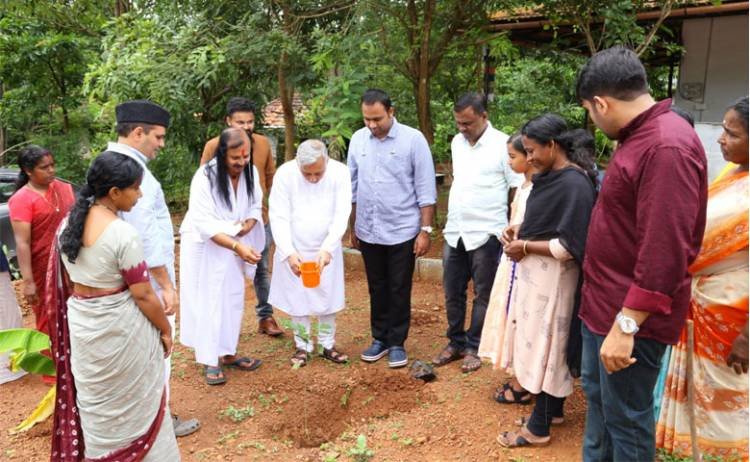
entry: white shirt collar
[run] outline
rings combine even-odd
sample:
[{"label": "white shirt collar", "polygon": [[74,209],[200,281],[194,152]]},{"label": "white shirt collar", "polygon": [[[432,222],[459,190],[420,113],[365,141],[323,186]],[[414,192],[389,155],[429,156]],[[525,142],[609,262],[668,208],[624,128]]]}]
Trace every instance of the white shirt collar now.
[{"label": "white shirt collar", "polygon": [[146,155],[142,153],[138,150],[130,146],[123,143],[113,142],[109,142],[107,146],[107,150],[116,152],[130,156],[144,164],[148,163],[150,159]]},{"label": "white shirt collar", "polygon": [[463,135],[461,135],[461,138],[466,145],[471,148],[476,148],[481,147],[490,135],[490,133],[493,129],[491,122],[487,119],[487,125],[484,131],[480,137],[474,145],[470,144],[468,139]]}]

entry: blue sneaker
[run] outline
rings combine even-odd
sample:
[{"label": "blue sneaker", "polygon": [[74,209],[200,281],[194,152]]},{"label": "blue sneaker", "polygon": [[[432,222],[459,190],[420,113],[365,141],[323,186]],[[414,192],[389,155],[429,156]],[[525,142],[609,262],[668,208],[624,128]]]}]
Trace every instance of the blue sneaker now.
[{"label": "blue sneaker", "polygon": [[391,347],[388,351],[389,356],[388,360],[388,364],[390,368],[399,368],[405,366],[408,362],[408,358],[406,352],[403,347],[397,346],[395,347]]},{"label": "blue sneaker", "polygon": [[389,350],[383,343],[377,340],[373,340],[371,346],[361,354],[361,359],[366,362],[373,362],[377,361],[387,354],[388,354]]}]

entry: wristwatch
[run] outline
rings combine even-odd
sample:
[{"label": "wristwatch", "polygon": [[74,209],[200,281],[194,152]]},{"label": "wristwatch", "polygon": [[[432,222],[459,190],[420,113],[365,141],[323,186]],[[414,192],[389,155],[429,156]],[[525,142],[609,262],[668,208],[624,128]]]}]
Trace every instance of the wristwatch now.
[{"label": "wristwatch", "polygon": [[627,316],[619,311],[616,317],[616,322],[618,323],[620,330],[624,333],[628,335],[633,335],[635,334],[640,330],[635,320]]},{"label": "wristwatch", "polygon": [[419,229],[422,231],[426,232],[427,234],[431,234],[433,230],[434,229],[430,226],[423,226]]}]

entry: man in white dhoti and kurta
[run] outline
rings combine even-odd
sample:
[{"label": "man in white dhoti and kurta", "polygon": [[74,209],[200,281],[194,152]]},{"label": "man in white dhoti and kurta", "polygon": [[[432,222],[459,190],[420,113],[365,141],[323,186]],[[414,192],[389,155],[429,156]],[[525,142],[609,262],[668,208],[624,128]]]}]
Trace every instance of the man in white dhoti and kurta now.
[{"label": "man in white dhoti and kurta", "polygon": [[180,296],[181,302],[180,343],[195,349],[196,362],[205,365],[205,380],[210,386],[226,383],[223,367],[231,367],[247,371],[255,370],[262,361],[238,355],[237,348],[244,309],[245,278],[252,279],[265,242],[265,236],[261,212],[262,194],[257,171],[253,165],[250,141],[245,132],[233,127],[222,132],[214,159],[198,169],[191,182],[189,208],[181,227],[180,262]]},{"label": "man in white dhoti and kurta", "polygon": [[[320,140],[309,140],[300,144],[295,160],[287,162],[277,170],[269,200],[269,217],[276,246],[269,299],[271,304],[292,317],[296,349],[291,361],[294,366],[305,366],[313,350],[313,342],[311,336],[311,317],[318,317],[318,342],[322,347],[320,356],[337,363],[348,362],[348,356],[335,349],[336,313],[344,308],[344,266],[341,240],[346,230],[351,209],[351,181],[348,169],[344,164],[329,158],[325,145]],[[301,262],[316,262],[320,272],[320,284],[313,288],[304,287],[300,275]]]}]

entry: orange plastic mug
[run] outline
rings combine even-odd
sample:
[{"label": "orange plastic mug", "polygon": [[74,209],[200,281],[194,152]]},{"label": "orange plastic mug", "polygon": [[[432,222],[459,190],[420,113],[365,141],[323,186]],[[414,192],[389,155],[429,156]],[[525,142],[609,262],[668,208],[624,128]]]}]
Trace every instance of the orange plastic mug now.
[{"label": "orange plastic mug", "polygon": [[303,286],[309,288],[313,288],[317,287],[320,283],[320,269],[317,262],[302,262],[300,266],[301,276]]}]

